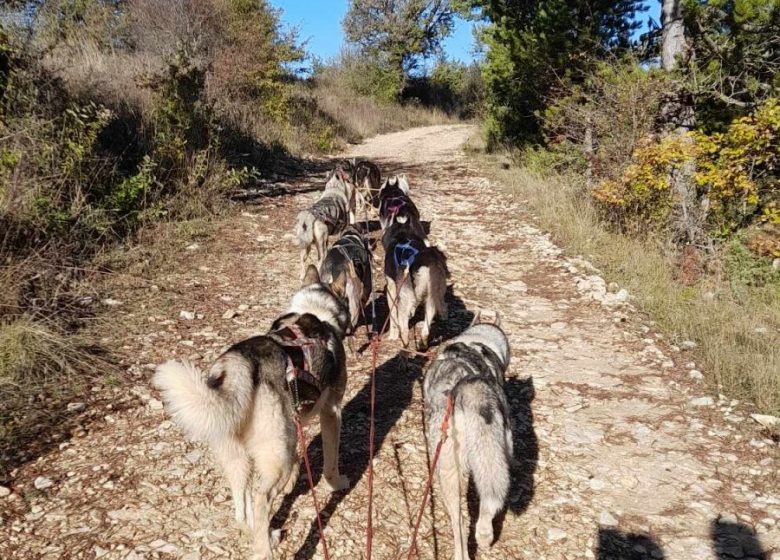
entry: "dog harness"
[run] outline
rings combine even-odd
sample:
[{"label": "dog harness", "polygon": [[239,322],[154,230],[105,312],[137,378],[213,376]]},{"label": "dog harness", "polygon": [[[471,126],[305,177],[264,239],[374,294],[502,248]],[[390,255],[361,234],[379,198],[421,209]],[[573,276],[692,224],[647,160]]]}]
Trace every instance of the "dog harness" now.
[{"label": "dog harness", "polygon": [[406,200],[402,197],[397,196],[395,197],[391,197],[387,199],[387,203],[385,209],[391,220],[395,218],[395,217],[406,204]]},{"label": "dog harness", "polygon": [[323,341],[319,339],[306,337],[298,325],[293,324],[286,326],[276,333],[286,330],[291,332],[294,338],[286,338],[280,335],[282,339],[280,343],[284,349],[287,361],[286,374],[285,378],[292,397],[294,409],[299,410],[303,404],[314,404],[322,391],[322,383],[320,377],[311,372],[311,347],[323,345]]},{"label": "dog harness", "polygon": [[393,254],[395,263],[397,269],[406,268],[411,268],[419,253],[419,250],[414,247],[410,240],[402,244],[397,244],[394,248]]}]

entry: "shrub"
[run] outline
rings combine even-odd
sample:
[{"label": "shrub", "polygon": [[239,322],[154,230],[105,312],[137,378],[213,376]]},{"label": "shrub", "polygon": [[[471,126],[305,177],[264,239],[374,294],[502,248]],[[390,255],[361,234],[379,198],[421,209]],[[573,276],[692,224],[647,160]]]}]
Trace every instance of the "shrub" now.
[{"label": "shrub", "polygon": [[428,76],[410,78],[402,94],[402,98],[406,100],[418,100],[425,106],[437,108],[463,119],[467,119],[482,115],[485,91],[479,67],[475,64],[467,65],[442,59],[436,65]]},{"label": "shrub", "polygon": [[780,106],[776,99],[771,99],[751,115],[735,120],[724,133],[707,134],[696,132],[686,136],[668,136],[659,140],[648,138],[633,154],[633,163],[629,164],[619,179],[603,181],[593,192],[594,197],[606,207],[615,221],[624,226],[630,224],[639,229],[657,229],[664,226],[675,197],[671,183],[672,174],[689,165],[693,167],[693,178],[700,202],[708,207],[708,228],[715,237],[726,237],[754,223],[780,224],[778,209],[780,198],[777,169],[780,158]]},{"label": "shrub", "polygon": [[659,70],[647,69],[631,58],[598,63],[583,83],[564,89],[559,89],[551,100],[543,114],[543,129],[546,143],[550,150],[557,152],[573,164],[572,170],[579,172],[584,171],[589,163],[594,178],[617,178],[630,161],[635,150],[639,147],[640,141],[656,131],[656,118],[664,93],[670,85],[668,76]]}]

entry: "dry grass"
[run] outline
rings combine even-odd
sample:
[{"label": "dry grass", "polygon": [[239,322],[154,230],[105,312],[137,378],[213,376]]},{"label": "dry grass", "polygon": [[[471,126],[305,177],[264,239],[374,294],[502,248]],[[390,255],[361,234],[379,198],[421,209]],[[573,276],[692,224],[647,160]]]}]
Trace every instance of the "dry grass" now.
[{"label": "dry grass", "polygon": [[24,449],[45,447],[56,431],[61,430],[73,412],[68,411],[67,404],[75,399],[86,403],[86,388],[97,379],[108,381],[114,367],[97,354],[95,348],[86,336],[63,332],[55,324],[26,315],[0,322],[0,439],[2,443],[0,455],[0,472],[23,454]]},{"label": "dry grass", "polygon": [[506,169],[499,163],[507,157],[480,156],[479,160],[495,180],[523,200],[540,225],[552,233],[557,243],[569,253],[583,255],[603,271],[608,281],[615,281],[630,291],[642,308],[675,343],[690,339],[698,344],[695,353],[713,390],[754,403],[761,411],[780,414],[780,296],[776,287],[741,286],[737,293],[724,275],[711,275],[693,286],[685,286],[675,281],[673,261],[654,240],[633,239],[607,230],[576,179],[558,176],[544,177],[523,169]]},{"label": "dry grass", "polygon": [[319,106],[323,112],[345,129],[348,139],[353,142],[379,134],[396,131],[418,126],[424,126],[456,122],[442,111],[417,106],[382,103],[372,98],[355,94],[340,86],[327,80],[317,82],[314,92]]}]

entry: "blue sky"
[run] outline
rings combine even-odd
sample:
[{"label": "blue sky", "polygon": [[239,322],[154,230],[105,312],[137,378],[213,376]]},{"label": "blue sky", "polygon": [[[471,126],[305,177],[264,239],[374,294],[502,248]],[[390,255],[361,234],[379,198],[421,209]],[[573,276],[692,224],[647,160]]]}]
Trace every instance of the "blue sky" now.
[{"label": "blue sky", "polygon": [[[323,60],[327,60],[337,55],[342,47],[344,40],[341,22],[348,6],[348,0],[271,0],[271,4],[283,10],[282,20],[288,27],[298,27],[301,40],[307,40],[307,51]],[[445,53],[449,59],[469,62],[474,59],[474,44],[472,32],[473,23],[457,18],[454,33],[444,41]],[[643,25],[648,15],[659,21],[660,4],[659,0],[649,0],[650,11],[642,16]]]},{"label": "blue sky", "polygon": [[[307,51],[320,58],[326,60],[338,54],[344,41],[341,23],[348,6],[347,0],[319,0],[315,2],[311,0],[271,0],[271,4],[283,10],[282,20],[288,26],[298,28],[301,40],[308,40]],[[454,33],[446,40],[444,45],[448,58],[465,62],[473,60],[471,52],[473,48],[472,24],[457,17]]]}]

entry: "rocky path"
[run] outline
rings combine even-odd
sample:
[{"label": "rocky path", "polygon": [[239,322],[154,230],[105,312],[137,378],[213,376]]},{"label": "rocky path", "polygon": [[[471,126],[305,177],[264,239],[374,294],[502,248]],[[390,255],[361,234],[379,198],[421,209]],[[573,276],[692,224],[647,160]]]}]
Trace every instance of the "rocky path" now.
[{"label": "rocky path", "polygon": [[[476,551],[476,558],[548,560],[583,558],[697,560],[780,559],[780,502],[777,445],[755,427],[737,403],[709,398],[686,351],[666,344],[619,289],[610,290],[587,261],[564,257],[546,236],[530,225],[521,203],[482,177],[459,148],[474,130],[466,125],[431,127],[377,137],[353,149],[351,154],[378,159],[385,171],[407,172],[423,218],[431,222],[431,239],[448,253],[452,277],[449,320],[438,324],[433,336],[451,336],[467,325],[476,307],[499,311],[514,350],[507,388],[515,420],[516,469],[509,509],[501,521],[499,539],[490,551]],[[189,357],[206,366],[226,344],[265,330],[297,286],[297,255],[288,238],[296,212],[317,194],[268,199],[225,220],[211,239],[181,251],[175,272],[148,279],[144,287],[121,294],[113,336],[133,359],[127,369],[132,387],[116,388],[112,404],[93,411],[66,443],[11,473],[10,488],[0,488],[0,558],[248,558],[247,538],[234,526],[228,491],[203,447],[187,443],[166,417],[149,381],[155,363],[170,357]],[[392,346],[385,344],[379,359],[374,559],[406,557],[409,529],[423,491],[427,462],[420,389],[422,365],[418,360],[402,372]],[[327,521],[326,535],[334,558],[356,559],[364,556],[369,355],[349,358],[350,380],[345,403],[341,465],[354,484],[348,492],[320,495]],[[301,478],[293,494],[283,501],[274,525],[284,529],[280,558],[320,558],[311,499]],[[447,517],[435,496],[422,524],[419,558],[449,558],[451,537]],[[322,459],[315,425],[310,450],[318,473]]]}]

